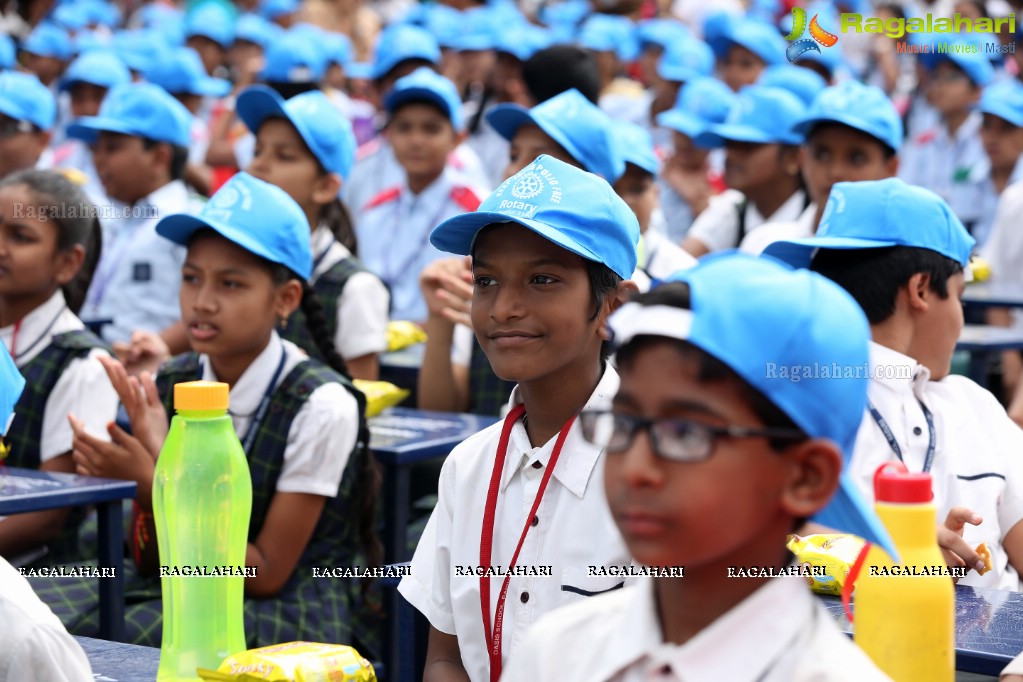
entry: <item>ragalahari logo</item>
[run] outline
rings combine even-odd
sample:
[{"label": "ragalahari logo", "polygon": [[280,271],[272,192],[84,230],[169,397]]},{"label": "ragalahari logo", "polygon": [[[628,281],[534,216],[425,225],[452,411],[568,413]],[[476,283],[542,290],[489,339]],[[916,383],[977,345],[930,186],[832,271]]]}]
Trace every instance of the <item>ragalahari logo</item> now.
[{"label": "ragalahari logo", "polygon": [[[786,50],[786,56],[789,62],[793,62],[806,52],[815,51],[821,53],[819,45],[826,47],[833,47],[838,41],[838,37],[820,27],[818,20],[819,15],[815,14],[807,27],[807,14],[804,8],[798,7],[793,7],[792,12],[793,23],[791,32],[785,38],[791,43]],[[801,38],[808,29],[811,38]]]}]

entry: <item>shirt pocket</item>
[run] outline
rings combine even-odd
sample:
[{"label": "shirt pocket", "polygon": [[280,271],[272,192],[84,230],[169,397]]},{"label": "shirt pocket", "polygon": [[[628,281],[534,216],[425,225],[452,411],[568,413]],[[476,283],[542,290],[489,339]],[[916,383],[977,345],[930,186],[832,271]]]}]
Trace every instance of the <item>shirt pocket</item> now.
[{"label": "shirt pocket", "polygon": [[612,575],[589,575],[588,569],[572,568],[562,569],[560,589],[560,604],[571,603],[578,600],[606,593],[624,587],[625,583],[625,577]]}]

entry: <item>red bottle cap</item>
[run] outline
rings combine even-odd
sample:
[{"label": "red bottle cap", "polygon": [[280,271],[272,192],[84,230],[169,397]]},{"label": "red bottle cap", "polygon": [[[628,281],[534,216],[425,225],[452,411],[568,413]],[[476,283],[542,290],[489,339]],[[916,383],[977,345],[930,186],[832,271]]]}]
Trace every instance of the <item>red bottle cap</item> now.
[{"label": "red bottle cap", "polygon": [[910,473],[904,463],[900,461],[886,463],[878,467],[874,476],[875,502],[902,503],[927,503],[933,499],[932,478],[929,473]]}]

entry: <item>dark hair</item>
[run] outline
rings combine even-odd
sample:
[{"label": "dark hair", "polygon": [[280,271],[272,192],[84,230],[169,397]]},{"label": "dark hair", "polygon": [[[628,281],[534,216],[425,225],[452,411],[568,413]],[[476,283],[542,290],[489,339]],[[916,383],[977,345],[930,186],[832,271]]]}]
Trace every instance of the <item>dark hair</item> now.
[{"label": "dark hair", "polygon": [[148,152],[160,144],[168,144],[171,149],[171,161],[169,169],[171,180],[179,180],[183,178],[185,167],[187,163],[189,151],[187,147],[176,145],[147,138],[142,138],[143,144],[143,148]]},{"label": "dark hair", "polygon": [[78,272],[62,289],[69,309],[77,315],[82,306],[101,254],[102,234],[98,218],[98,212],[81,187],[59,172],[30,169],[13,173],[0,181],[0,187],[26,186],[40,213],[57,228],[57,249],[63,252],[81,244],[85,252],[85,258]]},{"label": "dark hair", "polygon": [[284,81],[268,81],[264,84],[277,92],[280,96],[286,100],[303,93],[319,89],[316,82],[301,82],[295,83]]},{"label": "dark hair", "polygon": [[430,107],[439,113],[450,126],[454,129],[454,125],[452,122],[452,116],[448,111],[434,100],[425,97],[421,98],[414,98],[401,100],[388,115],[388,126],[395,115],[401,110],[411,105],[422,105]]},{"label": "dark hair", "polygon": [[528,91],[536,103],[541,103],[563,92],[574,88],[580,91],[587,99],[596,104],[599,98],[601,85],[599,69],[592,53],[582,48],[570,45],[555,45],[539,51],[523,63],[522,77]]},{"label": "dark hair", "polygon": [[859,129],[837,121],[826,120],[815,124],[807,131],[804,145],[809,145],[813,136],[820,130],[829,127],[856,131],[870,138],[871,142],[877,145],[881,148],[884,161],[888,161],[896,155],[897,151],[877,137]]},{"label": "dark hair", "polygon": [[393,66],[383,75],[373,80],[374,84],[379,88],[385,88],[390,89],[394,82],[404,75],[407,75],[422,67],[426,67],[434,71],[438,71],[438,65],[431,61],[420,57],[412,57],[398,62]]},{"label": "dark hair", "polygon": [[[733,381],[740,389],[741,393],[752,410],[766,427],[798,431],[803,431],[787,414],[722,361],[696,346],[684,341],[676,340],[679,350],[697,363],[697,380],[702,383]],[[686,282],[667,282],[646,293],[635,296],[631,301],[646,306],[659,305],[691,310],[690,288]],[[619,367],[626,367],[634,359],[638,352],[656,343],[664,341],[664,337],[645,335],[634,338],[619,349],[616,358]],[[793,443],[791,439],[769,439],[769,446],[779,452]]]},{"label": "dark hair", "polygon": [[959,263],[930,249],[902,246],[885,248],[842,250],[823,249],[819,251],[812,261],[810,268],[837,283],[850,293],[863,310],[872,325],[886,321],[895,311],[895,303],[899,289],[907,284],[912,276],[921,273],[929,276],[929,289],[944,300],[949,296],[948,279],[964,269]]}]

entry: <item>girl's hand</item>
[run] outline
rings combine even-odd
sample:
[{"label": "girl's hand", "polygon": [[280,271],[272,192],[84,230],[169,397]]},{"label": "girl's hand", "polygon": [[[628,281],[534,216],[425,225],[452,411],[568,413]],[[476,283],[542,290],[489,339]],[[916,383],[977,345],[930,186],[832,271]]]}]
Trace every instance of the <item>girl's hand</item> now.
[{"label": "girl's hand", "polygon": [[143,482],[152,480],[155,463],[139,440],[128,434],[113,422],[109,423],[107,429],[113,442],[106,442],[86,432],[83,423],[70,413],[68,418],[74,434],[72,456],[77,474]]},{"label": "girl's hand", "polygon": [[447,258],[433,262],[424,269],[420,276],[420,287],[426,300],[430,316],[439,316],[455,324],[460,323],[471,327],[470,311],[473,289],[473,285],[470,256],[462,258]]},{"label": "girl's hand", "polygon": [[169,426],[166,412],[161,402],[152,375],[146,371],[139,377],[129,376],[124,366],[118,361],[102,355],[99,359],[128,414],[134,437],[139,440],[154,462],[166,438]]},{"label": "girl's hand", "polygon": [[128,374],[138,376],[144,372],[155,372],[161,364],[170,358],[172,354],[166,342],[158,333],[141,331],[135,331],[129,343],[118,342],[112,345],[118,358],[125,364]]},{"label": "girl's hand", "polygon": [[985,566],[982,558],[962,537],[966,524],[977,525],[982,524],[982,517],[966,507],[953,507],[949,512],[944,522],[938,526],[938,544],[948,567],[965,567],[969,570],[975,569],[980,570]]}]

